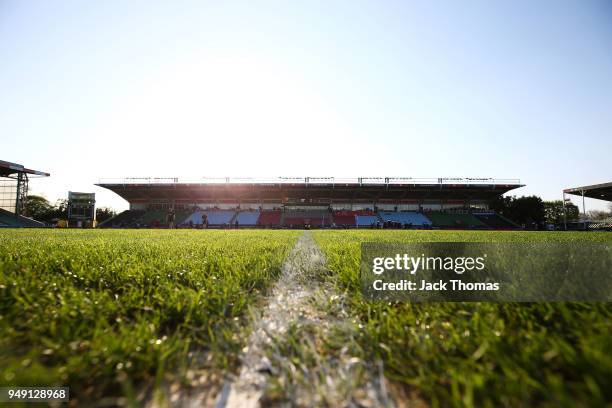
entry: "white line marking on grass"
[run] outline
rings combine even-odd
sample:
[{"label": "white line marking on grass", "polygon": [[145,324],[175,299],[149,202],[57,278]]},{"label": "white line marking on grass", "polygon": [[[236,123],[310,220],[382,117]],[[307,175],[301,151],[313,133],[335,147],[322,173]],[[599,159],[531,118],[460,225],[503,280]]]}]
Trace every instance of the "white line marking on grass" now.
[{"label": "white line marking on grass", "polygon": [[[241,357],[242,364],[238,377],[224,386],[217,400],[217,408],[260,407],[269,381],[275,381],[280,388],[281,401],[268,401],[264,404],[300,406],[327,405],[352,406],[388,406],[393,404],[388,398],[381,363],[370,364],[353,355],[348,345],[340,347],[334,353],[326,354],[321,353],[321,344],[330,334],[353,337],[358,326],[352,322],[343,307],[343,299],[316,276],[325,267],[325,259],[308,231],[299,238],[283,266],[282,273],[260,315],[254,318],[253,329]],[[292,359],[287,353],[294,354]]]}]

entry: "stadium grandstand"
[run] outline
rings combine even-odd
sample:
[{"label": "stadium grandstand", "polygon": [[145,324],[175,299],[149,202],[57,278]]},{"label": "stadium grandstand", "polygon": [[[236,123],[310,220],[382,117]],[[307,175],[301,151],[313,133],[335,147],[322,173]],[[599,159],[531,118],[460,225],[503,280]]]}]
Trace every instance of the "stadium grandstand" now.
[{"label": "stadium grandstand", "polygon": [[0,160],[0,227],[40,227],[45,225],[26,216],[26,205],[28,194],[28,186],[30,177],[47,177],[51,174],[40,171],[29,169],[20,164]]},{"label": "stadium grandstand", "polygon": [[564,198],[566,194],[578,196],[582,197],[583,201],[583,214],[586,210],[584,202],[584,197],[589,198],[612,202],[612,181],[607,183],[598,184],[579,187],[569,188],[563,190]]},{"label": "stadium grandstand", "polygon": [[585,198],[590,198],[610,202],[612,202],[612,182],[604,183],[584,186],[580,187],[568,188],[563,190],[563,201],[564,203],[568,201],[566,195],[572,195],[582,197],[582,208],[583,220],[572,222],[566,222],[565,229],[576,230],[601,230],[612,231],[612,217],[604,220],[591,220],[587,219],[586,207],[585,202]]},{"label": "stadium grandstand", "polygon": [[177,178],[132,178],[116,180],[101,180],[97,185],[114,192],[130,203],[128,210],[101,224],[100,227],[164,228],[168,226],[168,213],[176,214],[175,225],[179,228],[256,228],[384,228],[509,229],[516,228],[515,224],[489,209],[489,203],[495,198],[522,185],[518,179],[502,180],[486,178],[447,178],[427,179],[382,177],[341,179],[331,177],[281,178],[269,179],[227,178],[205,178],[198,180],[181,180]]}]

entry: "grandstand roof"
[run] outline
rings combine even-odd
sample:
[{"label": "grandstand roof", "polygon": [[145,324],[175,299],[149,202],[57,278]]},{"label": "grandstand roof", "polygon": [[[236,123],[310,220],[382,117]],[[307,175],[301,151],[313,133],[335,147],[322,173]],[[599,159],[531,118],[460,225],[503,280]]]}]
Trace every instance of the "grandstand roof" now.
[{"label": "grandstand roof", "polygon": [[22,165],[6,161],[0,160],[0,177],[5,177],[14,174],[23,173],[40,176],[47,177],[51,174],[44,172],[30,169],[26,168]]},{"label": "grandstand roof", "polygon": [[612,182],[605,183],[585,186],[565,189],[563,193],[581,196],[608,201],[612,201]]},{"label": "grandstand roof", "polygon": [[468,200],[490,200],[513,189],[523,186],[518,179],[509,180],[453,178],[426,179],[385,177],[342,179],[330,177],[317,178],[308,177],[302,178],[250,179],[239,178],[205,179],[183,182],[176,178],[137,178],[117,180],[102,180],[97,185],[111,190],[130,202],[149,200],[177,200],[244,201],[267,201],[312,203],[336,202],[340,200],[366,201],[439,200],[449,199]]}]

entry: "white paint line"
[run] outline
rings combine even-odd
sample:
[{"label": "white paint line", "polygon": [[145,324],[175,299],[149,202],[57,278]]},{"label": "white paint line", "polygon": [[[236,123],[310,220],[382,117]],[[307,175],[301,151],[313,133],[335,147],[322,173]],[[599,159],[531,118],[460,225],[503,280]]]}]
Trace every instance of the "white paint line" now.
[{"label": "white paint line", "polygon": [[[331,326],[344,324],[336,317],[332,319],[326,311],[316,306],[315,297],[323,295],[327,300],[339,297],[326,288],[321,288],[313,277],[325,266],[325,258],[307,231],[298,241],[284,263],[281,276],[273,289],[266,306],[260,316],[254,318],[253,329],[241,358],[242,364],[238,377],[232,382],[223,387],[216,404],[216,408],[232,408],[237,407],[252,408],[259,407],[270,375],[276,375],[275,371],[279,369],[274,363],[278,362],[282,365],[286,357],[274,352],[274,362],[270,362],[267,351],[283,340],[288,329],[293,325],[305,322],[327,332]],[[370,367],[359,359],[349,356],[347,351],[343,349],[343,355],[331,362],[326,356],[316,356],[326,377],[323,383],[315,386],[347,406],[388,406],[393,405],[387,396],[381,362]],[[310,388],[295,392],[298,404],[316,405],[317,401]],[[317,350],[314,346],[308,350],[316,354]],[[355,370],[356,365],[362,370]],[[348,317],[344,311],[344,317]]]}]

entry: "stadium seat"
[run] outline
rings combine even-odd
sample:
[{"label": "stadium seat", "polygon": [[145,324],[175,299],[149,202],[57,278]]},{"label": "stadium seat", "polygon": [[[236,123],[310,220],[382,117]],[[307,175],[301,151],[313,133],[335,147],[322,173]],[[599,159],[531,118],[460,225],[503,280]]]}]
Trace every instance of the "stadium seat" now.
[{"label": "stadium seat", "polygon": [[379,214],[383,221],[389,221],[398,223],[402,225],[409,225],[423,227],[429,226],[433,223],[421,213],[410,211],[405,211],[403,212],[380,212]]},{"label": "stadium seat", "polygon": [[[333,213],[333,220],[336,226],[358,226],[356,216],[374,216],[374,221],[375,223],[378,219],[373,211],[367,210],[340,210]],[[367,219],[362,219],[362,222],[367,222]]]},{"label": "stadium seat", "polygon": [[193,212],[189,210],[177,210],[175,214],[175,225],[177,225],[182,224],[185,219]]},{"label": "stadium seat", "polygon": [[488,226],[495,229],[514,229],[519,227],[516,224],[504,217],[494,212],[488,213],[477,213],[473,214],[475,217]]},{"label": "stadium seat", "polygon": [[357,210],[352,212],[356,213],[354,214],[357,215],[364,215],[376,216],[376,214],[374,211],[370,210]]},{"label": "stadium seat", "polygon": [[375,224],[379,221],[378,217],[374,215],[357,215],[355,216],[356,224],[358,227],[369,227]]},{"label": "stadium seat", "polygon": [[288,210],[290,211],[285,211],[283,219],[283,225],[290,227],[300,227],[308,225],[315,227],[331,226],[330,212],[326,210]]},{"label": "stadium seat", "polygon": [[258,220],[260,216],[260,212],[258,211],[241,211],[237,214],[236,221],[237,221],[239,225],[253,226],[257,225]]},{"label": "stadium seat", "polygon": [[324,218],[316,217],[312,218],[308,217],[285,217],[283,223],[284,226],[291,227],[296,227],[298,228],[304,226],[310,226],[317,227],[330,226],[329,218]]},{"label": "stadium seat", "polygon": [[12,214],[7,211],[3,210],[0,209],[0,225],[4,227],[20,227],[22,226],[18,219]]},{"label": "stadium seat", "polygon": [[281,225],[282,213],[280,210],[265,210],[261,211],[259,217],[257,221],[257,225],[265,227],[276,227]]},{"label": "stadium seat", "polygon": [[344,214],[334,213],[333,216],[333,223],[337,226],[355,226],[356,224],[355,215],[353,214]]},{"label": "stadium seat", "polygon": [[166,222],[167,210],[151,210],[146,212],[137,220],[136,219],[136,224],[147,227],[152,227],[154,228],[163,226]]},{"label": "stadium seat", "polygon": [[44,223],[22,216],[18,215],[0,208],[0,226],[5,227],[40,227],[44,226]]},{"label": "stadium seat", "polygon": [[104,228],[111,227],[129,227],[133,226],[136,220],[142,216],[146,212],[143,210],[127,210],[122,212],[114,217],[107,220],[99,224],[98,227]]},{"label": "stadium seat", "polygon": [[487,229],[488,226],[471,214],[433,212],[429,212],[426,214],[434,226],[442,228],[471,229]]},{"label": "stadium seat", "polygon": [[[168,210],[165,209],[161,210],[151,210],[146,212],[139,218],[132,222],[132,225],[148,227],[167,227],[168,225],[167,218],[168,214]],[[181,224],[187,217],[191,212],[187,210],[175,210],[175,217],[174,221],[175,225]]]},{"label": "stadium seat", "polygon": [[181,224],[184,225],[190,224],[195,225],[202,225],[202,214],[206,214],[209,225],[229,225],[237,211],[231,210],[207,210],[203,211],[199,210],[194,212],[184,219]]},{"label": "stadium seat", "polygon": [[203,211],[196,211],[192,212],[180,223],[183,225],[201,225],[202,221],[202,217]]},{"label": "stadium seat", "polygon": [[230,224],[236,213],[236,211],[232,210],[206,210],[205,213],[207,214],[208,220],[209,225],[223,225]]}]

